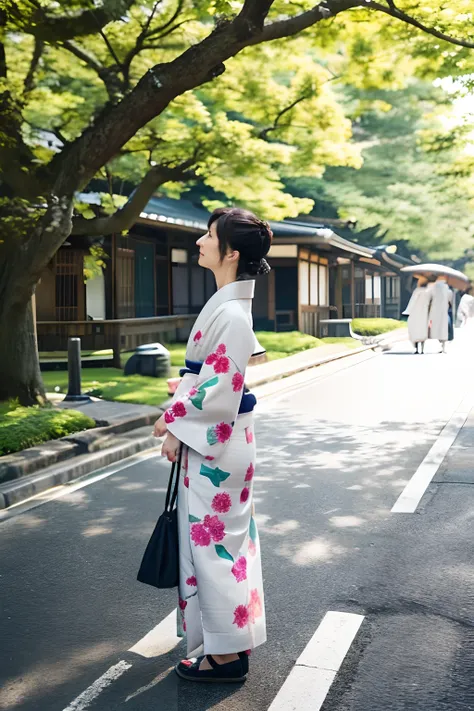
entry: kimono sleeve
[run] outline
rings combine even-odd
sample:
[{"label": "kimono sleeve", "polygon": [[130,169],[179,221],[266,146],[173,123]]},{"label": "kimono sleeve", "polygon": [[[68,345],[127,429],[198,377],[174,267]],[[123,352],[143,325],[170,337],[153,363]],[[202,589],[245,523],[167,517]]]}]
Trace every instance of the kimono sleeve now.
[{"label": "kimono sleeve", "polygon": [[191,389],[177,398],[165,413],[165,419],[169,431],[182,442],[210,460],[219,458],[229,440],[237,417],[243,391],[245,370],[254,348],[254,334],[244,313],[224,311],[218,318],[212,340],[212,350],[206,356],[197,380]]}]

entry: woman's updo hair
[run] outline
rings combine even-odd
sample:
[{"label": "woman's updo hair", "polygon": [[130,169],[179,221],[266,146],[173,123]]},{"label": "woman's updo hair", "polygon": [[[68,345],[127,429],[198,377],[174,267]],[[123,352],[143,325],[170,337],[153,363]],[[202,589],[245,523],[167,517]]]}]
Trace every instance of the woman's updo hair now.
[{"label": "woman's updo hair", "polygon": [[271,269],[265,258],[271,246],[273,234],[268,223],[261,220],[252,212],[239,208],[219,208],[212,213],[208,223],[209,230],[212,224],[216,222],[216,229],[219,242],[219,248],[222,261],[229,250],[238,251],[240,255],[237,272],[237,278],[241,280],[254,277],[260,274],[267,274]]}]

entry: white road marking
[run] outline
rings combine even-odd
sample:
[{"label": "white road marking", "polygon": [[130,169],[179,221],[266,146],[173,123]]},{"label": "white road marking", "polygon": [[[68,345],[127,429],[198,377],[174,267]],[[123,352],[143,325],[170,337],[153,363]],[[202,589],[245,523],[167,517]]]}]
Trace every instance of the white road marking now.
[{"label": "white road marking", "polygon": [[99,695],[104,689],[116,680],[133,665],[122,660],[110,668],[98,679],[66,707],[63,711],[84,711]]},{"label": "white road marking", "polygon": [[363,615],[330,611],[325,616],[272,703],[268,711],[318,711],[321,707],[344,659],[364,619]]},{"label": "white road marking", "polygon": [[473,399],[472,393],[464,399],[452,415],[427,454],[391,509],[392,513],[414,513],[418,506],[427,488],[436,474],[441,464],[464,424],[472,407]]},{"label": "white road marking", "polygon": [[[176,634],[177,610],[176,607],[171,613],[132,647],[128,651],[146,658],[152,658],[166,653],[172,650],[181,640]],[[84,711],[100,694],[106,688],[120,677],[126,671],[132,667],[131,663],[122,660],[111,668],[83,692],[63,710],[66,711]],[[127,701],[157,683],[161,679],[160,675],[147,686],[128,697]]]},{"label": "white road marking", "polygon": [[182,639],[176,635],[177,617],[177,609],[174,609],[171,613],[132,647],[127,651],[133,652],[145,658],[153,658],[167,653],[173,649]]}]

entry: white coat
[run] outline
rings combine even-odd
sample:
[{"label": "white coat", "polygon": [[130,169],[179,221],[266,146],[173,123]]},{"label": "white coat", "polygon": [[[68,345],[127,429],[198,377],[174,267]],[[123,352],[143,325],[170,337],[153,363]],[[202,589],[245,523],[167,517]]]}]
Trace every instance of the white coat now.
[{"label": "white coat", "polygon": [[462,326],[467,326],[470,319],[474,318],[474,297],[469,294],[464,294],[461,299],[458,308],[457,314],[457,318],[461,325]]},{"label": "white coat", "polygon": [[415,344],[419,342],[424,343],[428,337],[429,312],[431,300],[431,291],[426,287],[416,287],[404,312],[404,315],[408,315],[408,329],[410,341]]},{"label": "white coat", "polygon": [[453,293],[445,281],[437,281],[432,286],[428,287],[431,295],[430,318],[431,323],[430,338],[437,339],[441,342],[448,341],[448,312],[449,306],[453,301]]}]

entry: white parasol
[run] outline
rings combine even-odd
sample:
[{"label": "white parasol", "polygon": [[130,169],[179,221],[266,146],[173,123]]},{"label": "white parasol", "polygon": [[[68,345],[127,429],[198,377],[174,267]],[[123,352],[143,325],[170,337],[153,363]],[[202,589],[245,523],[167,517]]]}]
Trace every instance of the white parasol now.
[{"label": "white parasol", "polygon": [[416,277],[425,276],[423,277],[436,276],[445,276],[449,285],[454,288],[460,290],[465,290],[470,283],[469,278],[462,272],[451,267],[439,264],[417,264],[419,265],[408,266],[401,269],[402,272],[411,274]]}]

